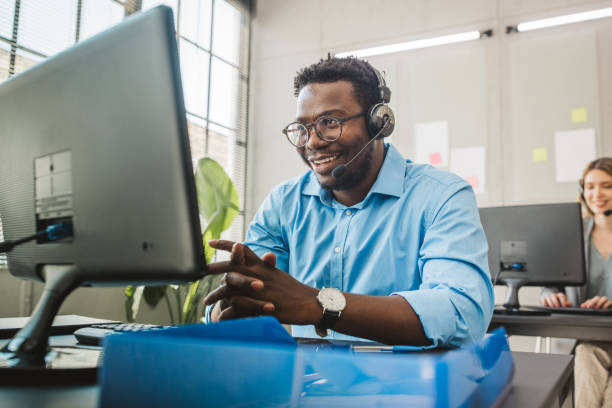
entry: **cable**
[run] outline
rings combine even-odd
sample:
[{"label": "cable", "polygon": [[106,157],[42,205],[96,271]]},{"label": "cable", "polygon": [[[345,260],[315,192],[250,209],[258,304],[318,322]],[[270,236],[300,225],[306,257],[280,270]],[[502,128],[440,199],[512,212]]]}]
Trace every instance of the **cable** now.
[{"label": "cable", "polygon": [[56,224],[48,226],[45,230],[40,231],[30,236],[12,241],[5,241],[0,243],[0,253],[6,253],[11,251],[15,247],[21,244],[40,238],[46,238],[53,241],[72,236],[73,234],[73,227],[71,221],[66,223]]}]

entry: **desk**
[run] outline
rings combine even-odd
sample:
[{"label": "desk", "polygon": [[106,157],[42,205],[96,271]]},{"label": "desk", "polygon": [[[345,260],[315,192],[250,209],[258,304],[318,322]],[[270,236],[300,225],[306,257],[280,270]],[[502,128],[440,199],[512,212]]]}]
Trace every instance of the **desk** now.
[{"label": "desk", "polygon": [[610,341],[612,338],[612,316],[577,315],[565,314],[553,314],[546,316],[512,315],[494,315],[489,327],[489,331],[499,327],[504,327],[508,335],[540,336],[545,337],[572,338],[581,340],[604,341]]},{"label": "desk", "polygon": [[[573,356],[519,352],[514,352],[513,356],[516,368],[513,386],[501,407],[505,408],[518,407],[559,407],[566,397],[573,397]],[[11,408],[15,407],[34,406],[44,408],[97,407],[97,402],[100,390],[98,386],[66,387],[4,387],[0,385],[0,399],[3,407]],[[59,336],[58,342],[64,344],[71,336]]]}]

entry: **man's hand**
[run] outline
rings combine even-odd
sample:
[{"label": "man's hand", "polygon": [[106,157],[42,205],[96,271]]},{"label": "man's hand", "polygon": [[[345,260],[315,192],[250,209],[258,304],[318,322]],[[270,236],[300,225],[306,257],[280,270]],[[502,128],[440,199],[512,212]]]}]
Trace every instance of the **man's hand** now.
[{"label": "man's hand", "polygon": [[[211,317],[213,321],[266,314],[274,316],[282,323],[300,325],[315,324],[322,318],[323,310],[316,298],[318,290],[303,284],[292,277],[287,273],[275,267],[276,259],[273,253],[266,253],[260,258],[243,244],[220,240],[208,242],[214,248],[231,252],[231,260],[208,265],[208,273],[215,274],[226,273],[221,286],[209,294],[204,301],[208,305],[216,303]],[[347,306],[333,329],[341,333],[389,344],[427,345],[431,342],[426,336],[419,317],[408,302],[401,296],[373,296],[348,293],[344,293],[347,301]]]},{"label": "man's hand", "polygon": [[558,292],[550,295],[546,297],[543,301],[544,305],[548,307],[553,307],[557,308],[562,307],[569,307],[573,306],[572,302],[568,300],[565,294],[566,293]]},{"label": "man's hand", "polygon": [[612,307],[612,300],[611,300],[604,296],[596,296],[584,302],[579,306],[582,308],[605,309]]},{"label": "man's hand", "polygon": [[271,253],[265,253],[261,259],[245,245],[231,241],[219,240],[214,240],[209,242],[210,247],[231,252],[231,260],[208,265],[208,273],[213,274],[225,273],[224,278],[220,286],[208,295],[203,302],[208,305],[217,303],[211,317],[213,321],[261,315],[266,314],[273,315],[283,323],[292,324],[313,324],[320,320],[323,310],[316,300],[317,290],[301,283],[285,272],[276,268],[276,256]]}]

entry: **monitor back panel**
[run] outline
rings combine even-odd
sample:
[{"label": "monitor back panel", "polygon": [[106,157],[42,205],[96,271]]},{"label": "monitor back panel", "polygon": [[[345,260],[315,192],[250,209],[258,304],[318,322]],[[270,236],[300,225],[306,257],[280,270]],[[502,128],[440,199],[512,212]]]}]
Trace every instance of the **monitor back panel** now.
[{"label": "monitor back panel", "polygon": [[[582,285],[585,279],[583,234],[580,207],[579,203],[562,203],[558,204],[546,204],[479,208],[481,221],[489,244],[489,265],[493,280],[498,274],[498,281],[509,278],[519,278],[526,279],[528,285]],[[523,270],[511,269],[514,264],[523,265]],[[502,264],[509,268],[505,270]]]},{"label": "monitor back panel", "polygon": [[41,266],[47,264],[76,264],[87,283],[100,284],[117,282],[186,281],[197,278],[205,267],[175,40],[171,11],[166,8],[158,8],[129,18],[123,23],[84,42],[7,81],[0,86],[0,212],[6,239],[17,239],[31,234],[49,224],[63,220],[72,220],[74,227],[74,238],[63,242],[31,242],[18,247],[9,254],[9,270],[13,275],[36,279]]}]

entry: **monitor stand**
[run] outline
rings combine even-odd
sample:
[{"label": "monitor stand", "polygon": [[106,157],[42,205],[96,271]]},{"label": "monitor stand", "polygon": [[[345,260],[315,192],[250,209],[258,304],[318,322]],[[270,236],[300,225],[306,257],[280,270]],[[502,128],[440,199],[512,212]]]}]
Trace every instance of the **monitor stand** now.
[{"label": "monitor stand", "polygon": [[508,287],[508,291],[506,299],[502,308],[495,307],[494,314],[511,315],[527,315],[536,316],[551,315],[549,311],[539,309],[520,306],[518,298],[518,290],[529,281],[523,278],[506,278],[501,281]]},{"label": "monitor stand", "polygon": [[89,353],[89,359],[78,353],[78,349],[63,347],[50,348],[48,341],[52,322],[65,298],[81,284],[80,273],[74,265],[44,265],[42,269],[42,276],[45,282],[44,290],[28,322],[0,351],[0,384],[56,384],[95,383],[97,375],[97,360],[91,361],[92,350],[87,350],[82,353]]}]

